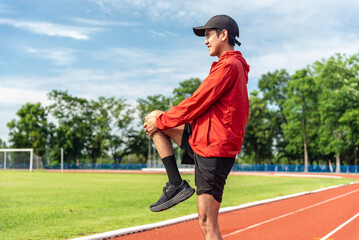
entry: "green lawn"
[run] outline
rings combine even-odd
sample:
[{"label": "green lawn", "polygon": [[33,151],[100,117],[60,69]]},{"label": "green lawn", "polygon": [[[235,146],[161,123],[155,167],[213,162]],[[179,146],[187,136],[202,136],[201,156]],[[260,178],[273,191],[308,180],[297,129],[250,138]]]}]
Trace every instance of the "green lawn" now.
[{"label": "green lawn", "polygon": [[[156,222],[190,214],[196,213],[196,198],[194,197],[169,210],[158,213],[152,213],[148,206],[158,200],[167,179],[166,175],[138,174],[111,174],[89,173],[61,173],[10,171],[0,171],[0,239],[8,240],[21,239],[66,239]],[[349,179],[294,178],[247,176],[229,176],[224,194],[222,206],[233,206],[249,202],[336,185],[354,181]],[[184,179],[190,180],[190,184],[194,187],[194,175],[183,175]]]}]

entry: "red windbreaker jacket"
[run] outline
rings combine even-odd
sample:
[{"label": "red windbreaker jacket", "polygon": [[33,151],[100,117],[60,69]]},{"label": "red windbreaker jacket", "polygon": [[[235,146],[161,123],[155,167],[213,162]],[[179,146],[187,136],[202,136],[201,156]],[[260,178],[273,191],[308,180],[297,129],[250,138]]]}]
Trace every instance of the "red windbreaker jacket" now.
[{"label": "red windbreaker jacket", "polygon": [[164,130],[178,126],[190,122],[192,123],[193,135],[189,138],[189,142],[194,152],[203,157],[234,157],[240,152],[249,113],[248,96],[247,89],[249,66],[239,51],[229,51],[222,55],[217,62],[213,63],[208,77],[203,81],[198,89],[194,92],[192,96],[182,101],[181,103],[160,115],[156,120],[156,124],[159,129]]}]

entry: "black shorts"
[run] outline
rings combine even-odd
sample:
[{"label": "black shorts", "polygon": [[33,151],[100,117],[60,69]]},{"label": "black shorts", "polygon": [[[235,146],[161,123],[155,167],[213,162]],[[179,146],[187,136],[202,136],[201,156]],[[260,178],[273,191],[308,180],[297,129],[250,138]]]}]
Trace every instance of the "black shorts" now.
[{"label": "black shorts", "polygon": [[188,140],[190,135],[192,135],[192,125],[186,122],[182,138],[181,147],[183,151],[182,160],[182,164],[195,164],[195,182],[197,189],[197,195],[205,193],[212,195],[218,202],[221,202],[225,183],[228,176],[234,164],[235,158],[209,157],[204,157],[200,156],[194,152],[189,144]]}]

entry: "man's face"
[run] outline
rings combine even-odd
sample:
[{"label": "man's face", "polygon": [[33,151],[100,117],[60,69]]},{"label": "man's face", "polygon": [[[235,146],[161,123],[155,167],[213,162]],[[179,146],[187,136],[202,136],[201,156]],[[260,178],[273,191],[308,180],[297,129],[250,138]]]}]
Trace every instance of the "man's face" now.
[{"label": "man's face", "polygon": [[210,56],[215,56],[220,57],[220,55],[222,54],[222,50],[223,41],[220,40],[222,33],[217,36],[217,34],[215,30],[211,29],[206,29],[205,34],[205,44],[208,47]]}]

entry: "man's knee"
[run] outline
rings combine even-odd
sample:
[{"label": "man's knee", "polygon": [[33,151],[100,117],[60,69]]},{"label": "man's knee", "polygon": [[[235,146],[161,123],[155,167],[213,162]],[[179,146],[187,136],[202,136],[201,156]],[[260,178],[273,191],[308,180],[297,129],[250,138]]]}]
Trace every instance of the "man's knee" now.
[{"label": "man's knee", "polygon": [[[205,215],[199,215],[198,221],[201,230],[206,239],[207,239],[208,236],[220,235],[219,227],[217,219],[209,219],[211,218],[207,216],[209,215],[203,214]],[[217,238],[220,239],[222,238]]]},{"label": "man's knee", "polygon": [[199,224],[201,227],[206,228],[211,228],[215,226],[216,226],[217,222],[217,218],[210,217],[206,214],[199,214],[198,218]]},{"label": "man's knee", "polygon": [[203,233],[206,233],[208,230],[208,219],[206,214],[199,214],[198,219],[199,225]]},{"label": "man's knee", "polygon": [[206,224],[208,219],[206,214],[199,214],[198,216],[198,220],[200,225],[205,225]]}]

